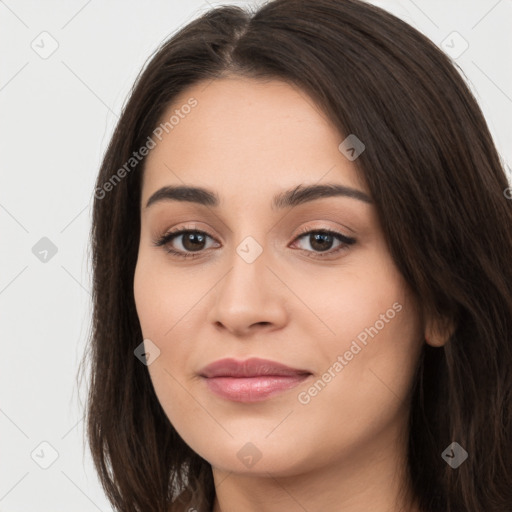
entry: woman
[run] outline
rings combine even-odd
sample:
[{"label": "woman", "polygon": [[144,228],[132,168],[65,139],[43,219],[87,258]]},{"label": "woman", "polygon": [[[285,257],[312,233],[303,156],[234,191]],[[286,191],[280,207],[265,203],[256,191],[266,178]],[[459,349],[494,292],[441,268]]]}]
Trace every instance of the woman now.
[{"label": "woman", "polygon": [[394,16],[358,0],[273,0],[251,14],[235,6],[217,7],[184,27],[159,49],[137,80],[106,153],[96,185],[93,221],[94,320],[91,338],[91,384],[88,405],[88,438],[101,482],[116,511],[317,511],[498,512],[512,509],[512,272],[508,261],[512,252],[512,217],[504,171],[480,108],[449,59],[428,39]]}]

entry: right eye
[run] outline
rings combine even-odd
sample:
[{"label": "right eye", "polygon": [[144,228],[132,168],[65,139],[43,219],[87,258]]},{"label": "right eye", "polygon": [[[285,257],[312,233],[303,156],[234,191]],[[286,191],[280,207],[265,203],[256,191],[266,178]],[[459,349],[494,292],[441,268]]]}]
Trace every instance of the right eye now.
[{"label": "right eye", "polygon": [[[153,242],[154,246],[162,246],[169,253],[179,257],[188,258],[193,258],[201,255],[205,242],[207,238],[213,238],[206,232],[193,229],[179,229],[168,232]],[[178,250],[168,245],[176,239],[182,239],[181,244],[183,248]]]}]

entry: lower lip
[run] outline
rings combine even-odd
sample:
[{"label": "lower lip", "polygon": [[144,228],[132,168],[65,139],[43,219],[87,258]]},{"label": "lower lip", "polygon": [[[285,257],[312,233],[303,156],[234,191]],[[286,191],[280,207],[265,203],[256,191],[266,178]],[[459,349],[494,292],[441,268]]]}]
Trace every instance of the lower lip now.
[{"label": "lower lip", "polygon": [[291,376],[276,376],[234,377],[214,377],[205,379],[208,387],[212,392],[222,397],[232,401],[243,402],[255,402],[267,399],[288,389],[295,387],[306,379],[311,374],[303,374]]}]

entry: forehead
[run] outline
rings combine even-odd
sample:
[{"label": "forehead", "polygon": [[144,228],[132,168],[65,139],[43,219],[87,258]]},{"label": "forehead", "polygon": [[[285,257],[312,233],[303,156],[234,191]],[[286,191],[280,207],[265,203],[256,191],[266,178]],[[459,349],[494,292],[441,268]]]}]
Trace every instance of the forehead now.
[{"label": "forehead", "polygon": [[315,183],[324,180],[367,190],[356,172],[355,165],[342,155],[338,147],[344,138],[307,94],[293,85],[280,80],[259,80],[237,77],[229,77],[195,84],[181,93],[166,110],[161,122],[172,121],[163,132],[146,159],[143,186],[143,203],[153,191],[162,186],[186,182],[226,191],[226,196],[278,190],[302,183]]}]

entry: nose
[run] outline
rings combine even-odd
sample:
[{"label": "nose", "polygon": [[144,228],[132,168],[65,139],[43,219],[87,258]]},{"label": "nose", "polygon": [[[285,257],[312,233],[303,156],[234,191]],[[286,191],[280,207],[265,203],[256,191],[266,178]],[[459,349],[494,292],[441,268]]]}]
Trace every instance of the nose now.
[{"label": "nose", "polygon": [[235,251],[229,262],[231,266],[225,275],[215,287],[210,296],[212,302],[208,315],[208,320],[218,329],[224,330],[238,337],[246,337],[263,329],[268,331],[280,329],[287,323],[289,313],[287,307],[290,293],[285,285],[286,279],[279,275],[279,271],[267,256],[265,249],[254,261],[248,262]]}]

